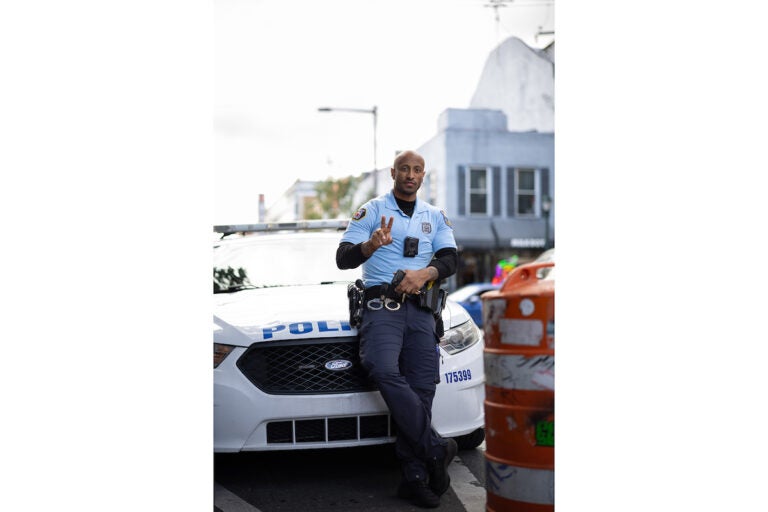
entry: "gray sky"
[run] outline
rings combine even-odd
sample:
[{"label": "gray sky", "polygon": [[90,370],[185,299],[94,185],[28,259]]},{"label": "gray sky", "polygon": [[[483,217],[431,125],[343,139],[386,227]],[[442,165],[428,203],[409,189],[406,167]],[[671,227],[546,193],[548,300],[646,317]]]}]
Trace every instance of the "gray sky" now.
[{"label": "gray sky", "polygon": [[439,114],[448,107],[467,108],[488,54],[505,38],[514,35],[533,47],[547,46],[554,38],[537,32],[554,30],[554,1],[523,0],[498,8],[499,22],[486,0],[374,0],[279,1],[215,0],[215,223],[254,222],[257,218],[257,195],[263,192],[268,206],[297,179],[315,180],[361,173],[374,168],[373,117],[370,113],[318,112],[318,107],[370,109],[377,105],[377,166],[389,166],[396,150],[419,146],[435,134]]}]

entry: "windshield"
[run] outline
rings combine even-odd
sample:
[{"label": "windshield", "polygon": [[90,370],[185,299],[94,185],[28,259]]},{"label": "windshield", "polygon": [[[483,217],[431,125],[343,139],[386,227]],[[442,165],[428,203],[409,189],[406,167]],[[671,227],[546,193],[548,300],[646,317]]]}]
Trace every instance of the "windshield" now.
[{"label": "windshield", "polygon": [[223,241],[214,245],[214,292],[225,292],[254,287],[288,286],[343,282],[352,282],[361,276],[361,268],[349,270],[341,270],[336,267],[335,254],[341,238],[341,233],[299,233],[292,235],[259,235],[247,236],[237,240]]}]

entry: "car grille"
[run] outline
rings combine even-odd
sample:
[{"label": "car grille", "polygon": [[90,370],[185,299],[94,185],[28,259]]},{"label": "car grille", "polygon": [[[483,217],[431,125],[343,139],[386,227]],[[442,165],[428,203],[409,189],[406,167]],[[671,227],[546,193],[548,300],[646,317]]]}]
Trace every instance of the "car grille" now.
[{"label": "car grille", "polygon": [[[370,380],[360,362],[358,352],[360,346],[356,337],[335,338],[259,343],[252,345],[237,361],[238,368],[256,387],[269,394],[326,394],[371,391],[377,389]],[[341,370],[327,369],[326,364],[333,361],[347,361],[352,364],[349,368]]]},{"label": "car grille", "polygon": [[357,416],[295,420],[271,422],[267,424],[267,443],[273,444],[288,443],[311,443],[373,439],[384,439],[394,437],[396,433],[395,426],[389,415],[370,415],[368,416]]}]

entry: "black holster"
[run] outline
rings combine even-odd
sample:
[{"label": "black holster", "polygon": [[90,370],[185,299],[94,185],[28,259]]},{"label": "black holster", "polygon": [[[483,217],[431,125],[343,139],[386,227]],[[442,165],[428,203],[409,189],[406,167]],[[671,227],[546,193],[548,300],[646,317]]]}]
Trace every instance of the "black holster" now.
[{"label": "black holster", "polygon": [[347,293],[349,304],[349,310],[350,316],[349,321],[351,326],[356,328],[360,326],[362,322],[364,297],[364,283],[359,279],[347,286]]},{"label": "black holster", "polygon": [[442,337],[444,333],[444,327],[442,319],[442,311],[445,306],[447,299],[447,291],[439,287],[439,284],[435,281],[430,281],[422,288],[418,298],[420,307],[430,310],[435,318],[436,326],[436,332],[438,337]]},{"label": "black holster", "polygon": [[447,298],[447,292],[434,283],[436,281],[430,281],[422,288],[418,296],[419,302],[419,306],[428,309],[433,312],[434,315],[440,315],[445,305]]}]

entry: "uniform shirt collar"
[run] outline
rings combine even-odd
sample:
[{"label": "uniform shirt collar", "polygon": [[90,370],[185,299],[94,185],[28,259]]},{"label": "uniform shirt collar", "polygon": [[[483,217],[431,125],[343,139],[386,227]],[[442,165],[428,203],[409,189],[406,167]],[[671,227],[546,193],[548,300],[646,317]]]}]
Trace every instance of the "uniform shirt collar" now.
[{"label": "uniform shirt collar", "polygon": [[[393,188],[387,194],[385,204],[387,209],[396,211],[400,211],[395,198]],[[414,215],[423,211],[427,210],[427,206],[425,202],[421,200],[417,197],[414,208]]]}]

